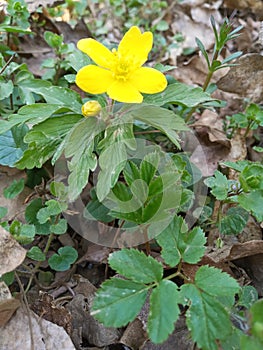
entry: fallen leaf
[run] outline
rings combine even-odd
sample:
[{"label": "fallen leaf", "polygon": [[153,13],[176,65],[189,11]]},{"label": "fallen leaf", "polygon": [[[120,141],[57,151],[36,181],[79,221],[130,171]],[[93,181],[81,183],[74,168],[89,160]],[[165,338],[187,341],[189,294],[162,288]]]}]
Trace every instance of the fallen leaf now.
[{"label": "fallen leaf", "polygon": [[8,272],[15,270],[17,266],[18,266],[24,261],[26,254],[26,250],[18,244],[18,242],[14,239],[12,235],[2,227],[0,225],[0,275],[2,275]]},{"label": "fallen leaf", "polygon": [[236,61],[237,65],[230,68],[229,72],[217,82],[218,89],[225,91],[238,94],[244,97],[250,98],[252,102],[258,103],[262,102],[263,98],[263,87],[262,83],[263,79],[263,57],[259,54],[254,53],[252,54],[247,54],[243,56]]},{"label": "fallen leaf", "polygon": [[0,327],[4,326],[9,320],[20,305],[20,301],[17,299],[13,298],[6,284],[2,281],[0,283]]}]

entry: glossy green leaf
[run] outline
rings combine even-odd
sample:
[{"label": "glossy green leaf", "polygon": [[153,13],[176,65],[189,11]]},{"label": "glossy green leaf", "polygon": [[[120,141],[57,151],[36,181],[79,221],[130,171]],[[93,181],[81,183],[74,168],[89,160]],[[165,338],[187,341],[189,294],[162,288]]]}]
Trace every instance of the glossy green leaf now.
[{"label": "glossy green leaf", "polygon": [[178,299],[179,294],[177,285],[171,281],[167,280],[162,280],[158,286],[152,291],[150,298],[150,309],[147,326],[148,333],[152,342],[157,343],[161,343],[167,339],[169,335],[173,332],[175,325],[180,313],[180,310],[178,306],[179,300]]},{"label": "glossy green leaf", "polygon": [[71,265],[72,264],[76,261],[78,257],[78,253],[77,252],[74,248],[69,246],[65,246],[60,248],[59,247],[58,254],[53,254],[48,260],[48,262],[51,268],[56,271],[65,271],[69,269]]},{"label": "glossy green leaf", "polygon": [[125,280],[117,278],[112,278],[102,284],[100,288],[96,293],[93,303],[91,315],[93,316],[107,327],[121,327],[126,325],[130,322],[133,321],[141,309],[147,298],[148,287],[143,284],[128,280]]},{"label": "glossy green leaf", "polygon": [[109,263],[112,269],[116,271],[127,278],[140,283],[148,283],[160,281],[162,277],[163,271],[162,264],[157,261],[151,256],[147,256],[142,252],[138,250],[134,249],[123,249],[109,255]]}]

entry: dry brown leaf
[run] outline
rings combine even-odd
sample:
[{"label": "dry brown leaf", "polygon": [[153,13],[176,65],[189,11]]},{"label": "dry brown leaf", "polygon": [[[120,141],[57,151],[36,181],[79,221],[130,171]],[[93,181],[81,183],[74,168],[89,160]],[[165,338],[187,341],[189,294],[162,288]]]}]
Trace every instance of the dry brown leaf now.
[{"label": "dry brown leaf", "polygon": [[252,11],[261,21],[263,18],[263,4],[262,0],[224,0],[224,5],[232,9],[246,9]]},{"label": "dry brown leaf", "polygon": [[18,244],[18,242],[14,239],[12,235],[2,227],[0,225],[0,275],[2,275],[8,272],[10,272],[16,269],[16,267],[20,265],[24,260],[26,255],[26,250]]},{"label": "dry brown leaf", "polygon": [[263,79],[263,56],[254,53],[252,54],[247,54],[238,59],[236,66],[230,68],[229,72],[222,78],[217,82],[218,89],[225,91],[238,94],[241,96],[250,98],[252,102],[258,103],[262,102],[263,98],[263,87],[262,83]]},{"label": "dry brown leaf", "polygon": [[[63,328],[56,325],[39,317],[31,311],[29,315],[23,308],[19,308],[9,322],[5,326],[0,328],[0,349],[7,350],[30,350],[33,348],[39,350],[61,349],[76,350],[70,338]],[[31,319],[33,338],[34,344],[31,343],[30,328],[28,317]]]},{"label": "dry brown leaf", "polygon": [[4,326],[9,320],[20,305],[20,301],[17,299],[13,298],[6,284],[2,281],[0,283],[0,327]]}]

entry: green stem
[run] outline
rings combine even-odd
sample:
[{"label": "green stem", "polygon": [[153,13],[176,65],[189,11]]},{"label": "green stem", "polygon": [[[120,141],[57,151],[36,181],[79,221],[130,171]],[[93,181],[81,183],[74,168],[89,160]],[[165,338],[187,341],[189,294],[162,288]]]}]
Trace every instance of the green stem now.
[{"label": "green stem", "polygon": [[[34,276],[38,270],[42,262],[40,261],[38,261],[34,268],[33,268],[31,277],[30,278],[27,286],[25,290],[25,292],[26,294],[29,290],[31,285],[34,278]],[[49,249],[51,244],[54,237],[54,235],[52,232],[49,236],[45,247],[43,253],[46,255]]]}]

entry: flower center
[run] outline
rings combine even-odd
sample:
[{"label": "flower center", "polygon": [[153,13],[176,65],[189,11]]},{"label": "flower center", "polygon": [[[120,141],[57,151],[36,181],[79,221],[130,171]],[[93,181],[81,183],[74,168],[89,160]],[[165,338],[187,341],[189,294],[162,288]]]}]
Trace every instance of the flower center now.
[{"label": "flower center", "polygon": [[114,50],[113,52],[115,56],[115,62],[112,68],[113,75],[116,80],[123,81],[127,81],[129,78],[132,72],[138,68],[134,60],[130,57],[125,55],[121,55],[116,51]]}]

